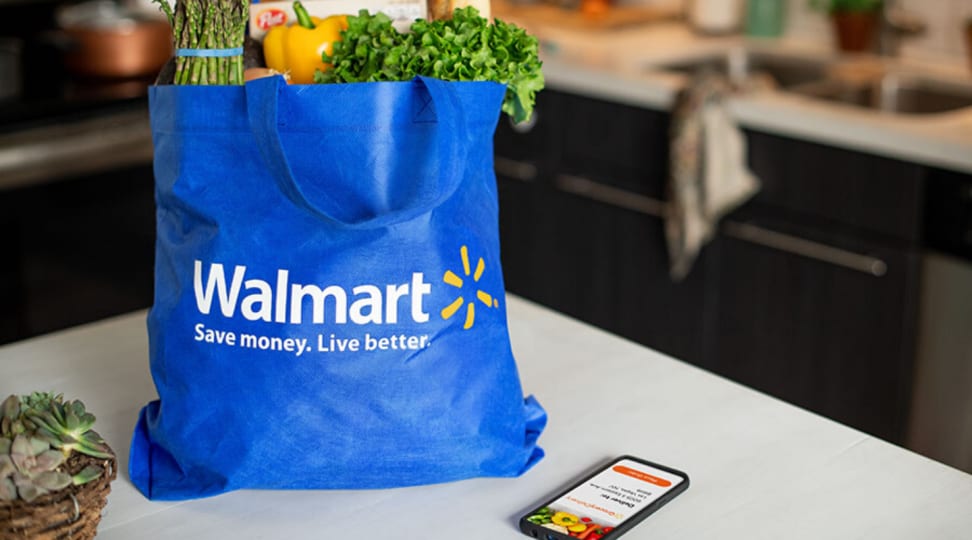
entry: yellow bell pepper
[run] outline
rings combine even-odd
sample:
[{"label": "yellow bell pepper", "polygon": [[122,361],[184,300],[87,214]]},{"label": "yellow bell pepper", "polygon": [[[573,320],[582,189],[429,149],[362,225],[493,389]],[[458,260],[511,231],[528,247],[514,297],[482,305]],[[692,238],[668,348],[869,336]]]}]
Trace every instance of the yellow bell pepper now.
[{"label": "yellow bell pepper", "polygon": [[333,42],[341,40],[341,32],[348,28],[347,15],[335,15],[322,19],[310,16],[299,0],[293,4],[297,19],[297,25],[272,27],[264,38],[263,47],[267,67],[282,73],[289,73],[291,82],[299,84],[310,84],[314,82],[314,74],[316,70],[327,70],[330,66],[322,61],[323,52],[332,53]]}]

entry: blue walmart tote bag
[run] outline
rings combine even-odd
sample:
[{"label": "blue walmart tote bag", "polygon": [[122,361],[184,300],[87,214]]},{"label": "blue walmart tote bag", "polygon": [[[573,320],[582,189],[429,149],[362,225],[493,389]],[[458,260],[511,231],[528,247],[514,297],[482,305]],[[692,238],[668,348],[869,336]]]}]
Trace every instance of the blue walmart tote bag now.
[{"label": "blue walmart tote bag", "polygon": [[492,163],[492,137],[506,87],[488,82],[449,83],[421,77],[410,82],[288,86],[275,76],[238,87],[156,86],[149,93],[155,152],[157,239],[154,304],[148,318],[151,369],[159,398],[142,409],[132,441],[129,475],[140,491],[151,499],[174,500],[213,495],[240,488],[380,488],[442,482],[475,476],[519,476],[544,455],[535,444],[547,417],[533,398],[524,399],[509,343],[499,253],[496,186]]}]

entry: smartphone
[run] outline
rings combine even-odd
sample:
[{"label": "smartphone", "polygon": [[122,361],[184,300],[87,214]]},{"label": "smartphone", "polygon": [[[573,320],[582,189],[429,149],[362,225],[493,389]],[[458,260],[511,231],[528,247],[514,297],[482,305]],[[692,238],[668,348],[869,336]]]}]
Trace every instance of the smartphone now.
[{"label": "smartphone", "polygon": [[690,480],[686,473],[638,458],[625,455],[612,460],[553,498],[522,517],[519,522],[520,530],[526,535],[543,540],[614,540],[686,490]]}]

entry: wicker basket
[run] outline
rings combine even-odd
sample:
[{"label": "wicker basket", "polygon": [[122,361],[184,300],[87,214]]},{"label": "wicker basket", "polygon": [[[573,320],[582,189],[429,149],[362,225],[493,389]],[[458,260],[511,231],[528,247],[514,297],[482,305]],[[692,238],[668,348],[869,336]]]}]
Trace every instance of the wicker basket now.
[{"label": "wicker basket", "polygon": [[111,482],[117,475],[117,463],[115,459],[106,460],[92,457],[74,452],[65,464],[65,471],[72,475],[76,474],[88,465],[101,465],[105,471],[100,477],[81,486],[71,485],[57,492],[42,496],[29,503],[22,501],[0,502],[0,540],[88,540],[95,537],[103,509],[107,502]]}]

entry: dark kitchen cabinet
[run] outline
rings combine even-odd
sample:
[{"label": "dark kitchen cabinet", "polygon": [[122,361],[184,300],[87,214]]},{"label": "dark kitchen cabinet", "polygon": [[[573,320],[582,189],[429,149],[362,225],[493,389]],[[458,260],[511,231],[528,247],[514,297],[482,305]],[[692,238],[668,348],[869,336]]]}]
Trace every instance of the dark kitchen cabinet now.
[{"label": "dark kitchen cabinet", "polygon": [[729,221],[718,240],[712,244],[710,306],[716,313],[706,349],[713,371],[751,387],[888,440],[899,441],[903,435],[913,363],[917,280],[919,261],[916,251],[876,245],[848,237],[818,235],[792,225],[751,218],[743,222]]},{"label": "dark kitchen cabinet", "polygon": [[919,247],[924,167],[892,159],[750,131],[750,165],[763,184],[755,199],[724,220],[719,237],[711,246],[708,309],[715,313],[707,338],[706,354],[714,371],[742,383],[896,443],[903,441],[914,361],[920,268]]},{"label": "dark kitchen cabinet", "polygon": [[21,282],[22,270],[20,262],[21,240],[20,225],[18,221],[12,217],[13,209],[0,197],[0,245],[0,259],[7,261],[0,265],[0,325],[0,343],[11,342],[24,334],[24,323],[13,308],[22,304],[22,295]]},{"label": "dark kitchen cabinet", "polygon": [[909,396],[913,361],[924,167],[847,150],[749,131],[750,164],[764,185],[755,199],[725,219],[717,237],[703,250],[686,280],[675,284],[669,277],[663,218],[665,181],[668,175],[668,113],[548,90],[544,92],[536,125],[519,133],[503,121],[497,132],[496,149],[504,271],[510,291],[643,344],[883,438],[901,442]]},{"label": "dark kitchen cabinet", "polygon": [[151,164],[146,164],[0,192],[0,209],[4,210],[0,222],[5,229],[0,244],[3,254],[0,260],[0,304],[4,309],[0,319],[0,342],[17,340],[148,307],[152,303],[155,233],[154,188]]},{"label": "dark kitchen cabinet", "polygon": [[542,205],[548,209],[549,218],[538,230],[545,236],[539,240],[536,250],[539,259],[535,267],[539,280],[532,290],[537,300],[567,314],[604,328],[612,329],[616,318],[612,304],[617,284],[612,276],[616,254],[613,236],[616,232],[612,209],[547,187],[542,192]]},{"label": "dark kitchen cabinet", "polygon": [[494,158],[500,206],[501,257],[504,269],[504,279],[506,288],[542,303],[549,296],[541,294],[537,289],[545,283],[542,275],[535,271],[542,262],[542,255],[538,253],[542,238],[549,233],[543,229],[557,222],[547,208],[540,204],[541,196],[539,192],[542,172],[547,170],[555,138],[549,129],[557,115],[557,104],[551,93],[544,92],[538,95],[534,115],[530,122],[516,126],[504,114],[500,120],[494,142],[495,154]]},{"label": "dark kitchen cabinet", "polygon": [[552,91],[544,91],[534,128],[518,132],[502,121],[496,137],[497,174],[500,192],[501,242],[507,287],[510,291],[673,356],[702,365],[702,334],[704,271],[695,271],[683,283],[673,284],[669,278],[660,201],[667,169],[668,114]]},{"label": "dark kitchen cabinet", "polygon": [[572,264],[589,270],[583,286],[575,293],[589,298],[581,307],[594,306],[574,315],[672,356],[703,366],[703,306],[705,255],[684,282],[674,283],[670,280],[663,219],[665,179],[668,174],[668,148],[669,115],[663,112],[565,94],[565,108],[571,112],[564,124],[562,150],[552,181],[553,189],[566,200],[564,216],[592,232],[574,252]]}]

